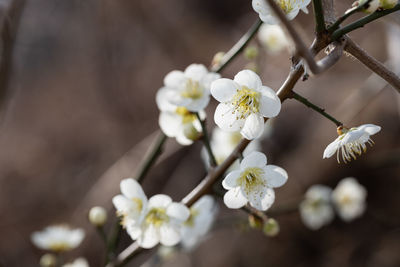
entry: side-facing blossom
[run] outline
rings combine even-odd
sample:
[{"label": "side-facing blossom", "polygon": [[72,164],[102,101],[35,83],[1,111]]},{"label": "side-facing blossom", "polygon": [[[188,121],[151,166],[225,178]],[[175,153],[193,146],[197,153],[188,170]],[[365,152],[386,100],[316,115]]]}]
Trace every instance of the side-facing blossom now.
[{"label": "side-facing blossom", "polygon": [[366,202],[367,192],[365,188],[360,184],[359,184],[355,178],[350,177],[342,180],[339,183],[332,193],[332,200],[340,217],[346,221],[350,221],[362,215],[366,208]]},{"label": "side-facing blossom", "polygon": [[215,201],[213,197],[209,195],[205,195],[192,205],[190,209],[190,216],[185,222],[182,228],[182,238],[181,243],[185,249],[189,250],[195,247],[204,237],[210,229],[215,219],[216,215],[218,209]]},{"label": "side-facing blossom", "polygon": [[[275,2],[281,9],[286,16],[289,21],[295,18],[299,12],[300,8],[303,12],[308,13],[307,6],[310,4],[311,0],[275,0]],[[277,24],[278,20],[275,15],[272,9],[265,0],[252,0],[252,6],[255,11],[259,14],[260,19],[264,22],[268,24]]]},{"label": "side-facing blossom", "polygon": [[342,158],[345,163],[350,161],[353,159],[355,160],[357,156],[360,156],[363,152],[365,153],[367,149],[366,142],[372,146],[373,142],[370,136],[378,133],[382,127],[371,124],[365,124],[358,127],[351,128],[349,129],[342,126],[338,127],[337,131],[339,136],[331,143],[327,146],[323,154],[323,158],[330,158],[333,154],[337,153],[337,160],[340,164],[339,155],[340,152]]},{"label": "side-facing blossom", "polygon": [[221,77],[218,73],[209,72],[205,66],[200,64],[191,64],[186,68],[184,72],[176,70],[169,72],[164,79],[164,86],[159,90],[170,104],[181,107],[185,107],[188,111],[197,112],[204,109],[208,105],[210,97],[210,83]]},{"label": "side-facing blossom", "polygon": [[288,48],[289,44],[289,41],[281,27],[279,25],[275,25],[265,24],[266,23],[262,24],[258,32],[258,37],[261,43],[267,50],[269,52],[272,54],[276,54]]},{"label": "side-facing blossom", "polygon": [[[380,4],[380,0],[372,0],[367,4],[363,10],[364,12],[369,14],[374,12],[379,8]],[[357,6],[365,4],[368,0],[360,0],[357,2],[355,2],[356,7]]]},{"label": "side-facing blossom", "polygon": [[81,257],[82,258],[78,258],[73,261],[73,262],[62,265],[62,267],[89,267],[89,265],[86,259]]},{"label": "side-facing blossom", "polygon": [[237,209],[243,207],[248,203],[256,209],[265,211],[272,205],[275,199],[275,194],[273,188],[279,187],[286,183],[288,176],[285,170],[275,165],[267,165],[267,158],[262,152],[252,152],[251,154],[245,157],[240,164],[240,170],[236,170],[229,173],[222,182],[223,187],[229,191],[224,196],[224,202],[228,208]]},{"label": "side-facing blossom", "polygon": [[307,191],[304,199],[300,204],[300,212],[301,218],[304,224],[309,228],[313,230],[318,230],[323,226],[329,224],[333,220],[334,216],[334,211],[331,204],[331,195],[332,191],[329,187],[322,185],[312,185]]},{"label": "side-facing blossom", "polygon": [[223,130],[235,132],[238,131],[247,139],[251,140],[260,137],[264,129],[264,117],[270,118],[277,116],[281,108],[281,101],[273,90],[266,86],[263,86],[260,78],[257,74],[250,70],[242,70],[235,76],[233,80],[223,78],[215,81],[211,84],[211,94],[217,101],[221,102],[217,107],[214,116],[215,123]]},{"label": "side-facing blossom", "polygon": [[34,245],[41,249],[57,252],[63,252],[71,250],[79,246],[84,238],[85,234],[82,229],[73,229],[66,225],[53,225],[47,227],[43,230],[39,232],[35,232],[31,235],[31,239]]},{"label": "side-facing blossom", "polygon": [[161,194],[155,195],[148,200],[139,184],[131,178],[121,181],[121,189],[122,195],[114,196],[113,203],[117,210],[117,214],[122,217],[122,223],[133,240],[137,240],[138,244],[144,248],[151,248],[160,243],[166,246],[172,246],[177,244],[181,239],[181,229],[182,225],[190,215],[189,209],[184,204],[173,202],[169,196]]}]

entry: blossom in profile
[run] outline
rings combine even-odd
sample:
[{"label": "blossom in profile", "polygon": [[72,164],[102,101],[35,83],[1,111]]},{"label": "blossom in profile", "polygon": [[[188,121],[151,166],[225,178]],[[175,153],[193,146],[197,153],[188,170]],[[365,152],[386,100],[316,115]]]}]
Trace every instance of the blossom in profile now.
[{"label": "blossom in profile", "polygon": [[[219,165],[229,156],[239,143],[242,139],[242,135],[238,132],[231,132],[225,131],[216,126],[213,131],[211,137],[210,144],[216,160],[217,164]],[[243,156],[247,156],[250,153],[261,149],[261,144],[258,138],[250,142],[243,152]],[[202,156],[204,161],[209,169],[209,155],[204,147],[202,151]],[[235,169],[239,167],[239,160],[236,160],[229,169],[231,170]]]},{"label": "blossom in profile", "polygon": [[[299,12],[300,8],[304,13],[308,13],[307,6],[310,4],[311,0],[275,0],[275,2],[281,9],[286,16],[289,21],[295,18]],[[255,11],[259,14],[260,19],[264,22],[268,24],[276,24],[280,21],[275,16],[274,12],[265,0],[252,0],[252,6]]]},{"label": "blossom in profile", "polygon": [[312,185],[307,191],[304,199],[300,204],[300,212],[301,218],[304,224],[309,228],[313,230],[318,230],[323,226],[329,224],[333,220],[334,216],[334,211],[331,202],[331,195],[332,191],[329,187],[322,185]]},{"label": "blossom in profile", "polygon": [[349,177],[340,181],[339,183],[332,193],[332,200],[334,204],[339,216],[345,221],[350,221],[361,216],[366,208],[366,201],[367,191],[355,178]]},{"label": "blossom in profile", "polygon": [[217,101],[221,102],[217,107],[214,116],[215,123],[223,130],[233,132],[240,131],[243,137],[250,140],[260,137],[264,129],[264,117],[270,118],[277,116],[281,108],[281,101],[273,90],[266,86],[263,86],[260,78],[257,74],[250,70],[242,70],[235,76],[233,80],[223,78],[215,81],[211,84],[211,94]]},{"label": "blossom in profile", "polygon": [[190,250],[194,248],[204,237],[207,233],[211,227],[215,219],[217,211],[216,203],[212,196],[208,195],[205,195],[192,205],[190,209],[190,215],[188,219],[184,222],[182,229],[182,238],[181,243],[185,249]]},{"label": "blossom in profile", "polygon": [[261,43],[267,50],[269,52],[272,54],[276,54],[288,48],[289,44],[289,41],[281,27],[278,25],[274,25],[263,23],[265,24],[262,24],[258,32],[258,37]]},{"label": "blossom in profile", "polygon": [[204,109],[208,105],[210,97],[210,85],[215,79],[221,78],[219,74],[213,72],[209,72],[205,66],[200,64],[191,64],[186,68],[184,72],[176,70],[169,72],[164,79],[164,86],[158,92],[162,94],[166,101],[175,106],[183,107],[192,112],[197,112]]},{"label": "blossom in profile", "polygon": [[288,176],[285,170],[275,165],[267,165],[267,158],[262,152],[252,152],[241,161],[239,170],[232,171],[226,176],[222,183],[223,187],[229,191],[224,196],[224,202],[228,208],[237,209],[242,207],[249,203],[253,207],[259,210],[265,211],[272,205],[275,199],[275,194],[273,188],[279,187],[286,183]]},{"label": "blossom in profile", "polygon": [[84,231],[81,229],[73,229],[66,225],[53,225],[47,227],[39,232],[35,232],[31,235],[31,239],[34,245],[41,249],[56,252],[63,252],[71,250],[79,246],[83,240],[85,235]]},{"label": "blossom in profile", "polygon": [[73,262],[62,265],[62,267],[89,267],[89,265],[86,259],[81,257],[76,259]]},{"label": "blossom in profile", "polygon": [[382,127],[371,124],[365,124],[358,127],[351,128],[349,129],[343,126],[339,126],[337,130],[339,136],[331,143],[327,146],[323,154],[323,158],[330,158],[333,154],[337,153],[337,160],[340,164],[340,155],[345,163],[350,162],[353,158],[354,160],[364,152],[365,153],[367,149],[367,142],[371,147],[374,143],[370,137],[370,136],[378,133]]}]

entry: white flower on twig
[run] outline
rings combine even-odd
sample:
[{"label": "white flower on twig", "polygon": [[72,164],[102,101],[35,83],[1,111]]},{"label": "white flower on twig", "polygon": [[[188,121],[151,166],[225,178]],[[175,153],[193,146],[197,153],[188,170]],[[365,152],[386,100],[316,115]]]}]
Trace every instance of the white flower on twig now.
[{"label": "white flower on twig", "polygon": [[260,78],[257,74],[250,70],[244,70],[235,75],[234,80],[226,79],[219,79],[213,82],[211,86],[211,93],[215,99],[221,102],[217,107],[214,115],[214,119],[217,125],[222,129],[226,131],[239,131],[247,139],[251,140],[260,137],[264,129],[264,117],[270,118],[277,116],[281,108],[281,103],[275,92],[267,86],[263,86]]},{"label": "white flower on twig", "polygon": [[304,224],[309,228],[313,230],[318,230],[323,226],[329,224],[333,220],[334,216],[334,212],[333,208],[331,204],[331,195],[332,191],[329,187],[321,185],[312,185],[307,191],[303,200],[300,205],[300,212],[301,218]]},{"label": "white flower on twig", "polygon": [[365,124],[358,127],[351,128],[349,129],[342,126],[338,127],[338,135],[340,136],[327,146],[323,154],[323,158],[330,158],[336,152],[337,156],[337,160],[340,164],[339,154],[341,154],[342,160],[346,163],[354,159],[354,160],[364,152],[365,153],[367,149],[366,142],[372,146],[374,143],[370,137],[372,135],[378,133],[382,127],[371,124]]},{"label": "white flower on twig", "polygon": [[276,54],[286,49],[289,45],[289,41],[281,27],[278,25],[274,25],[266,24],[264,23],[260,28],[258,33],[258,37],[261,43],[267,50],[269,52],[272,54]]},{"label": "white flower on twig", "polygon": [[267,165],[267,158],[262,152],[253,152],[243,159],[240,164],[240,170],[233,171],[228,174],[223,181],[222,184],[225,189],[229,190],[224,196],[224,202],[228,208],[237,209],[243,207],[248,203],[256,209],[265,211],[272,205],[275,199],[275,194],[273,188],[281,186],[286,183],[288,176],[285,170],[275,165]]},{"label": "white flower on twig", "polygon": [[71,250],[79,246],[84,238],[85,234],[82,229],[72,229],[66,225],[55,225],[46,227],[43,231],[38,232],[34,232],[31,237],[32,242],[39,248],[56,252],[63,252]]},{"label": "white flower on twig", "polygon": [[362,215],[366,208],[366,200],[367,192],[365,188],[360,184],[359,184],[355,178],[350,177],[342,180],[339,183],[332,193],[332,200],[340,217],[346,221],[350,221]]},{"label": "white flower on twig", "polygon": [[[295,18],[299,12],[300,8],[304,13],[308,13],[307,6],[310,4],[311,0],[275,0],[275,2],[281,9],[286,16],[289,21]],[[259,13],[260,19],[264,22],[268,24],[277,24],[278,20],[275,15],[274,12],[265,0],[252,0],[252,6],[255,11]]]}]

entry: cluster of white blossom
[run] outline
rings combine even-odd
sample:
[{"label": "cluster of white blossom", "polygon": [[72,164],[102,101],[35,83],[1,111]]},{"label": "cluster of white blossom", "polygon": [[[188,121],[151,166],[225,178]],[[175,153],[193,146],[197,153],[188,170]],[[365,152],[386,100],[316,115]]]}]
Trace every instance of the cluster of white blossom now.
[{"label": "cluster of white blossom", "polygon": [[[200,199],[198,204],[194,204],[192,209],[187,208],[184,204],[172,201],[169,196],[162,194],[157,194],[148,199],[139,183],[132,178],[128,178],[121,181],[120,187],[122,194],[114,197],[112,201],[117,211],[117,215],[121,217],[121,223],[133,240],[136,240],[141,247],[146,248],[151,248],[160,243],[165,246],[173,246],[177,244],[181,241],[183,236],[189,239],[194,239],[187,242],[194,244],[193,240],[197,240],[205,231],[204,225],[198,224],[211,224],[210,218],[215,217],[210,212],[210,207],[214,205],[214,201],[210,204],[209,200],[204,200]],[[190,234],[189,228],[194,229]],[[202,202],[206,202],[205,206]]]},{"label": "cluster of white blossom", "polygon": [[342,219],[347,222],[354,220],[362,215],[366,208],[366,202],[367,190],[360,184],[359,184],[355,178],[349,177],[341,180],[334,190],[324,185],[314,185],[308,189],[303,200],[300,205],[300,213],[303,223],[309,228],[313,230],[318,230],[323,226],[328,224],[334,219],[334,209]]},{"label": "cluster of white blossom", "polygon": [[[307,14],[308,14],[307,6],[310,4],[311,0],[274,0],[275,2],[281,9],[286,16],[288,20],[294,19],[298,14],[300,10]],[[277,24],[278,20],[274,12],[269,5],[265,0],[252,0],[252,4],[253,8],[259,15],[260,19],[264,22],[268,24]]]}]

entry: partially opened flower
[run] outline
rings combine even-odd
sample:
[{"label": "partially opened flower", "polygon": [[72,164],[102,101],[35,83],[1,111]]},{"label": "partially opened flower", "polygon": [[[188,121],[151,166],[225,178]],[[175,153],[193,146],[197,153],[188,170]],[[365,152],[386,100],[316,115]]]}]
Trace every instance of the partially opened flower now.
[{"label": "partially opened flower", "polygon": [[190,111],[197,112],[205,108],[209,102],[210,96],[210,84],[221,76],[217,73],[209,72],[205,66],[200,64],[192,64],[186,68],[184,72],[175,70],[168,73],[164,79],[164,87],[159,90],[170,104],[181,107],[184,107]]},{"label": "partially opened flower", "polygon": [[146,248],[151,248],[160,243],[166,246],[173,246],[180,242],[181,238],[181,228],[183,224],[190,216],[190,211],[185,205],[176,202],[172,202],[172,200],[168,195],[158,194],[149,199],[145,214],[142,220],[138,223],[132,224],[129,229],[131,237],[138,242],[141,247]]},{"label": "partially opened flower", "polygon": [[147,204],[147,198],[142,188],[139,183],[135,180],[131,178],[128,178],[121,181],[120,185],[120,189],[122,194],[113,197],[112,201],[117,211],[117,215],[121,218],[121,223],[124,228],[127,228],[128,233],[130,234],[130,227],[131,225],[139,223],[144,216]]},{"label": "partially opened flower", "polygon": [[[371,0],[373,1],[368,1],[370,2],[366,4],[363,10],[364,12],[369,14],[374,12],[379,8],[380,4],[380,0]],[[358,6],[363,5],[369,0],[360,0],[353,3],[353,6]]]},{"label": "partially opened flower", "polygon": [[332,200],[340,217],[346,221],[350,221],[362,215],[366,208],[366,200],[367,192],[365,188],[360,184],[359,184],[355,178],[350,177],[342,180],[339,183],[332,193]]},{"label": "partially opened flower", "polygon": [[289,47],[289,42],[284,32],[280,26],[278,25],[274,25],[266,24],[264,23],[260,28],[258,33],[258,37],[261,43],[267,50],[269,52],[272,54],[276,54],[284,50]]},{"label": "partially opened flower", "polygon": [[78,258],[73,261],[73,262],[62,265],[62,267],[89,267],[89,265],[86,259],[81,257],[82,258]]},{"label": "partially opened flower", "polygon": [[190,209],[190,216],[184,224],[182,228],[182,238],[181,242],[184,248],[189,250],[195,247],[204,237],[211,227],[216,215],[217,207],[214,198],[208,195],[205,195],[192,205]]},{"label": "partially opened flower", "polygon": [[234,80],[226,79],[219,79],[213,82],[211,86],[211,93],[215,99],[221,102],[217,107],[214,115],[214,119],[216,123],[221,129],[234,132],[239,131],[247,139],[251,140],[260,137],[264,129],[264,117],[270,118],[277,116],[281,108],[281,102],[274,91],[267,86],[263,86],[260,78],[257,74],[250,70],[244,70],[235,75]]},{"label": "partially opened flower", "polygon": [[323,154],[323,158],[330,158],[333,154],[337,153],[337,160],[340,164],[339,155],[340,153],[342,158],[345,163],[346,163],[354,159],[354,160],[364,152],[365,153],[367,149],[366,142],[372,146],[373,142],[370,136],[378,133],[382,127],[371,124],[366,124],[358,127],[351,128],[349,129],[345,127],[341,126],[337,129],[339,137],[335,139],[332,143],[327,146]]},{"label": "partially opened flower", "polygon": [[43,231],[35,232],[31,235],[31,239],[34,245],[41,249],[48,250],[56,252],[63,252],[71,250],[79,246],[84,238],[85,234],[82,229],[72,229],[66,225],[54,225],[46,227]]},{"label": "partially opened flower", "polygon": [[233,171],[228,174],[223,181],[222,184],[225,189],[229,190],[224,196],[224,202],[228,208],[237,209],[243,207],[248,203],[256,209],[265,211],[272,205],[275,199],[275,194],[273,188],[281,186],[286,183],[288,176],[285,170],[275,165],[267,165],[267,158],[262,152],[252,152],[251,154],[245,157],[240,164],[240,170]]},{"label": "partially opened flower", "polygon": [[334,212],[333,208],[331,204],[331,195],[332,191],[329,187],[321,185],[312,185],[307,191],[303,200],[300,205],[300,212],[301,218],[304,224],[309,228],[313,230],[318,230],[323,226],[329,224],[333,220],[334,216]]},{"label": "partially opened flower", "polygon": [[[311,0],[275,0],[275,2],[281,9],[286,16],[289,21],[295,18],[299,12],[300,8],[303,12],[308,13],[307,6],[310,4]],[[265,0],[252,0],[252,6],[255,11],[259,14],[260,19],[264,22],[268,24],[276,24],[279,22],[274,13],[274,12]]]}]

